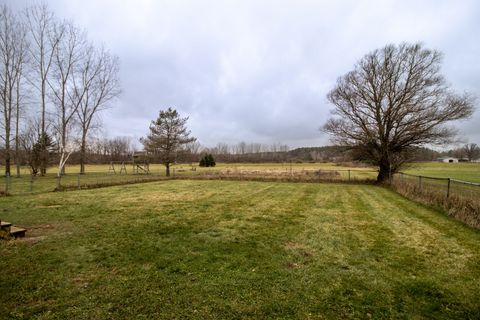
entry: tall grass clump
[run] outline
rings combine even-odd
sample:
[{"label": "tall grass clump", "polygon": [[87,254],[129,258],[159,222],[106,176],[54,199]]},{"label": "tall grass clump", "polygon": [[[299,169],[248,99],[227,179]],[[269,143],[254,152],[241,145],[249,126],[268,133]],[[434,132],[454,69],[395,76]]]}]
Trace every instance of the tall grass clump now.
[{"label": "tall grass clump", "polygon": [[480,185],[477,184],[464,182],[451,179],[435,178],[420,176],[409,175],[401,173],[394,176],[391,183],[391,188],[406,197],[443,210],[450,216],[474,228],[480,229]]}]

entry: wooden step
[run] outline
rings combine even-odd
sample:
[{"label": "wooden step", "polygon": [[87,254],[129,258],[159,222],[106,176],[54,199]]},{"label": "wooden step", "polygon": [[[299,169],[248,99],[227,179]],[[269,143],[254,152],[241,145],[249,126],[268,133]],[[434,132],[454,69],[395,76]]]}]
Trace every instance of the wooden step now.
[{"label": "wooden step", "polygon": [[2,221],[0,221],[0,230],[7,232],[10,232],[10,229],[12,224],[8,222]]},{"label": "wooden step", "polygon": [[14,237],[15,238],[25,237],[26,229],[20,228],[13,226],[12,226],[10,230],[10,235]]}]

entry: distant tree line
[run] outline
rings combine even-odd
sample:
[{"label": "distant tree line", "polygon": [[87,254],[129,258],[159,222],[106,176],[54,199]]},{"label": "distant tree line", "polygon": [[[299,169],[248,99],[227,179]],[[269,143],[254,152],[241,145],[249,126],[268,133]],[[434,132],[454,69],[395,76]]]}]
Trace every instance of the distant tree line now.
[{"label": "distant tree line", "polygon": [[443,156],[447,155],[448,156],[454,157],[465,161],[470,161],[479,160],[480,158],[480,147],[475,143],[468,143],[460,147],[455,148],[441,154]]},{"label": "distant tree line", "polygon": [[289,148],[286,144],[275,143],[270,145],[252,142],[248,143],[243,141],[236,144],[230,145],[226,143],[218,143],[215,147],[203,148],[201,152],[203,154],[212,154],[217,162],[223,162],[227,163],[232,162],[282,162],[288,160],[288,152]]},{"label": "distant tree line", "polygon": [[[188,153],[185,154],[196,159],[200,156],[207,154],[212,154],[217,162],[227,163],[240,162],[254,163],[267,162],[348,162],[356,161],[359,162],[370,162],[350,148],[343,146],[300,147],[288,151],[288,146],[284,145],[282,151],[272,151],[271,146],[252,143],[247,145],[251,145],[262,146],[254,151],[241,154],[235,152],[238,150],[238,145],[230,145],[223,143],[219,143],[215,148],[203,148],[199,145],[194,153]],[[408,154],[408,162],[421,162],[434,161],[443,156],[453,156],[471,161],[480,157],[480,149],[475,143],[471,143],[449,150],[438,151],[427,147],[411,147]]]},{"label": "distant tree line", "polygon": [[100,124],[98,114],[108,106],[120,94],[118,75],[119,67],[118,58],[109,53],[104,47],[95,46],[88,38],[86,32],[71,22],[57,18],[45,5],[34,5],[16,13],[4,3],[0,8],[0,146],[6,176],[12,174],[12,165],[16,164],[16,174],[20,175],[20,165],[29,165],[34,173],[45,174],[48,165],[55,161],[58,167],[58,174],[62,174],[65,165],[72,153],[77,153],[83,174],[92,133]]},{"label": "distant tree line", "polygon": [[[339,146],[305,147],[284,151],[269,152],[269,147],[265,145],[256,153],[235,154],[236,147],[221,143],[222,148],[211,148],[203,147],[197,142],[186,144],[175,153],[173,159],[173,163],[198,163],[206,155],[211,154],[216,162],[229,163],[237,162],[242,163],[283,162],[341,162],[362,161],[363,159],[347,148]],[[85,163],[98,164],[107,164],[112,161],[132,161],[132,154],[139,150],[132,137],[119,137],[107,138],[91,137],[88,141],[84,157]],[[410,155],[410,161],[434,161],[443,156],[449,156],[461,159],[469,159],[466,149],[473,150],[470,160],[478,159],[480,155],[480,149],[476,144],[472,143],[463,146],[443,151],[437,151],[425,147],[413,148]],[[80,164],[82,154],[78,150],[70,155],[69,164]],[[28,154],[20,150],[19,157],[21,163],[27,163]],[[56,163],[58,155],[53,153],[50,160]],[[0,149],[0,158],[4,159],[4,149]],[[150,161],[159,163],[160,159],[153,158]],[[253,143],[246,145],[261,145]]]}]

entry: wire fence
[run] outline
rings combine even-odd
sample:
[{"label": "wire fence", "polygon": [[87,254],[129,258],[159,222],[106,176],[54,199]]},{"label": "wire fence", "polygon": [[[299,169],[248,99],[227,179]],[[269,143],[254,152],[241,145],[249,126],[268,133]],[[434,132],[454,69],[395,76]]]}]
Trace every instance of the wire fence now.
[{"label": "wire fence", "polygon": [[54,175],[49,175],[42,177],[32,175],[17,177],[4,177],[3,181],[0,185],[0,195],[4,194],[11,195],[19,195],[36,194],[64,190],[85,189],[108,186],[128,184],[155,181],[166,179],[165,175],[154,174],[130,175],[117,175],[101,173],[103,174],[87,174],[83,175],[77,174],[69,174],[58,177]]},{"label": "wire fence", "polygon": [[480,184],[448,178],[439,178],[414,175],[403,173],[398,173],[393,176],[391,185],[394,190],[407,197],[436,207],[440,207],[446,210],[448,214],[456,218],[473,227],[480,228]]},{"label": "wire fence", "polygon": [[[157,171],[146,174],[133,174],[91,173],[83,175],[77,174],[69,174],[59,177],[52,175],[41,177],[30,175],[23,175],[19,177],[3,177],[3,183],[0,182],[0,194],[17,195],[33,194],[64,190],[86,189],[107,186],[119,185],[172,179],[210,179],[295,182],[336,182],[367,183],[375,181],[378,171],[369,169],[324,169],[300,168],[248,169],[235,167],[216,169],[218,168],[203,168],[199,169],[188,167],[172,168],[170,179],[164,172]],[[391,185],[392,189],[409,198],[426,204],[445,209],[452,216],[473,227],[480,228],[480,184],[468,182],[447,178],[438,178],[401,173],[397,173],[392,176]]]},{"label": "wire fence", "polygon": [[261,169],[249,169],[232,167],[219,170],[207,170],[199,173],[195,178],[208,179],[220,179],[243,180],[274,181],[309,182],[374,182],[378,171],[365,169],[335,169],[291,168]]},{"label": "wire fence", "polygon": [[[203,168],[199,170],[185,167],[183,168],[172,168],[170,178],[181,179],[215,179],[238,180],[277,181],[308,182],[359,182],[374,181],[377,172],[372,170],[347,170],[291,169],[264,169],[258,170],[233,168]],[[3,182],[0,182],[0,194],[17,195],[35,194],[63,190],[85,189],[108,186],[128,184],[163,180],[167,179],[165,172],[158,171],[142,174],[97,173],[79,174],[66,174],[59,177],[53,174],[42,177],[31,175],[27,175],[3,177]]]}]

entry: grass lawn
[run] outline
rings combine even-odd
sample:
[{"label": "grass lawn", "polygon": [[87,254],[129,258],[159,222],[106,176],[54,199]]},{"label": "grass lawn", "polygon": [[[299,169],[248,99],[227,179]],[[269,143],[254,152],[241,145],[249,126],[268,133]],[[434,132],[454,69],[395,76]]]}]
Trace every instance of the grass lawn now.
[{"label": "grass lawn", "polygon": [[[353,167],[332,163],[260,163],[256,164],[236,163],[220,163],[214,168],[203,168],[196,166],[195,171],[191,170],[192,166],[188,164],[180,164],[172,166],[172,175],[179,176],[193,176],[205,173],[214,173],[227,175],[258,172],[259,177],[264,174],[287,173],[299,174],[303,171],[315,170],[336,171],[340,174],[340,178],[346,181],[351,178],[357,180],[375,180],[377,175],[374,167]],[[118,174],[113,174],[109,169],[110,165],[103,165],[86,165],[86,175],[78,175],[79,166],[71,165],[66,167],[66,175],[62,177],[61,182],[62,187],[69,187],[101,185],[123,184],[140,180],[158,180],[165,176],[165,166],[158,164],[150,164],[150,175],[135,175],[131,165],[126,165],[127,174],[120,175],[120,164],[114,165]],[[402,171],[410,174],[444,178],[451,178],[466,181],[480,183],[480,163],[443,163],[432,162],[428,163],[412,163]],[[9,182],[8,190],[10,194],[20,194],[37,193],[53,191],[57,187],[56,168],[51,167],[45,177],[37,176],[32,180],[26,167],[24,167],[20,178],[12,177]],[[0,192],[4,191],[6,184],[5,177],[0,177]],[[3,170],[0,165],[0,173]]]},{"label": "grass lawn", "polygon": [[[305,170],[325,170],[331,172],[340,170],[337,178],[347,180],[351,178],[358,180],[375,179],[377,173],[368,167],[348,167],[331,163],[263,163],[255,164],[221,163],[213,168],[203,168],[195,165],[195,171],[191,170],[193,165],[185,164],[172,165],[171,172],[172,176],[184,176],[188,177],[209,174],[233,175],[237,173],[252,173],[260,178],[266,174],[300,174]],[[125,184],[137,181],[151,181],[165,178],[165,167],[160,164],[150,164],[150,174],[134,174],[131,164],[126,166],[127,173],[120,174],[121,164],[115,164],[116,175],[111,171],[108,163],[100,165],[86,165],[86,174],[79,176],[79,165],[70,165],[66,167],[66,174],[61,179],[61,187],[73,188],[104,185]],[[16,195],[49,192],[54,191],[58,185],[56,173],[56,168],[52,167],[48,169],[46,176],[42,177],[38,175],[32,179],[27,167],[23,167],[20,177],[13,176],[8,180],[0,175],[0,193],[7,189],[9,194]],[[0,173],[3,170],[0,165]]]},{"label": "grass lawn", "polygon": [[411,174],[442,178],[451,178],[464,181],[471,182],[480,183],[480,163],[449,163],[431,162],[426,163],[414,163],[409,165],[404,171]]},{"label": "grass lawn", "polygon": [[316,184],[175,180],[89,190],[0,198],[0,218],[28,228],[27,239],[0,243],[0,317],[26,319],[151,319],[194,318],[198,319],[327,318],[415,318],[456,319],[477,318],[480,313],[480,233],[433,210],[412,202],[384,188],[366,185]]}]

